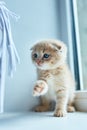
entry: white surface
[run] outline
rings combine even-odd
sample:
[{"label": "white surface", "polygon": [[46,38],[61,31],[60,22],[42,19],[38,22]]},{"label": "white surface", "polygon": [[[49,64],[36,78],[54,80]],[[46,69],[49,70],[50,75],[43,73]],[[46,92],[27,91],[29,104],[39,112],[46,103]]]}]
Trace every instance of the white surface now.
[{"label": "white surface", "polygon": [[85,99],[83,98],[87,99],[87,91],[86,90],[82,91],[78,90],[80,91],[76,91],[75,93],[76,95],[76,99]]},{"label": "white surface", "polygon": [[73,113],[68,113],[67,117],[63,117],[57,118],[59,117],[53,117],[53,112],[48,112],[40,113],[31,112],[27,113],[8,113],[1,115],[0,116],[0,130],[86,130],[87,128],[87,113],[81,113],[77,112]]},{"label": "white surface", "polygon": [[80,111],[87,112],[87,91],[78,91],[76,92],[75,105],[76,109]]}]

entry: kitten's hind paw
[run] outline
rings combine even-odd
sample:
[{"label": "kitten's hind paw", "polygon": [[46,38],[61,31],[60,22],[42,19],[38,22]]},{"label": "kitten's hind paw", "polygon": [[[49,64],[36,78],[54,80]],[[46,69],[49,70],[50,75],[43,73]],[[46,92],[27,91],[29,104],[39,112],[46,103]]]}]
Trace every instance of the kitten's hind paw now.
[{"label": "kitten's hind paw", "polygon": [[48,86],[46,82],[42,80],[38,80],[35,85],[34,88],[33,92],[33,96],[37,96],[44,95],[48,90]]},{"label": "kitten's hind paw", "polygon": [[68,112],[75,112],[75,107],[73,106],[68,106],[67,109]]},{"label": "kitten's hind paw", "polygon": [[41,105],[43,106],[38,106],[35,108],[35,112],[45,112],[50,110],[50,109],[49,105]]}]

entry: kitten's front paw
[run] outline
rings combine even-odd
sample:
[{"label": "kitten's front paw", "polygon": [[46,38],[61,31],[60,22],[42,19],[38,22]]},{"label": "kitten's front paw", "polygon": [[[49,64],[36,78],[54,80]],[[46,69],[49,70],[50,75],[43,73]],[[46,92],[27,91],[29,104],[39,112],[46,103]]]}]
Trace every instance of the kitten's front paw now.
[{"label": "kitten's front paw", "polygon": [[54,116],[57,117],[65,117],[67,114],[67,112],[63,110],[59,109],[58,111],[57,109],[54,113]]},{"label": "kitten's front paw", "polygon": [[33,96],[37,96],[44,95],[48,90],[48,86],[46,82],[42,80],[38,80],[35,85],[34,88],[33,92]]}]

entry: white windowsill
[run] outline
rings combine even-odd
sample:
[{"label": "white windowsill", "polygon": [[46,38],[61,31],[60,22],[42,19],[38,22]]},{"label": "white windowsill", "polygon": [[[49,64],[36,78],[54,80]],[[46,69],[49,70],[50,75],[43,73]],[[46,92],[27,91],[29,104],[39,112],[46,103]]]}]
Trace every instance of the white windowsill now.
[{"label": "white windowsill", "polygon": [[[59,117],[53,117],[53,112],[47,112],[39,113],[35,112],[17,113],[5,113],[0,115],[0,130],[58,130],[56,129],[61,130],[80,130],[85,129],[83,130],[87,129],[87,113],[86,113],[87,111],[87,91],[76,91],[75,105],[76,105],[77,110],[81,111],[83,112],[80,112],[68,113],[66,117],[62,117],[58,118]],[[85,110],[86,112],[84,112]]]},{"label": "white windowsill", "polygon": [[33,112],[30,112],[26,113],[5,113],[0,115],[0,130],[83,130],[81,129],[86,130],[87,128],[87,113],[79,112],[71,113],[67,113],[69,114],[65,117],[59,117],[61,118],[56,117],[53,117],[53,112],[47,112],[39,113]]}]

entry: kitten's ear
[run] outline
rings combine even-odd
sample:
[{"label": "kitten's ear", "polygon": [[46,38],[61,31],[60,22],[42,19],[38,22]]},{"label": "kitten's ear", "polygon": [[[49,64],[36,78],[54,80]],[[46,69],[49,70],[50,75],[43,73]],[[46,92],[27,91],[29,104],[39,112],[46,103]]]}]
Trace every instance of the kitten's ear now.
[{"label": "kitten's ear", "polygon": [[62,46],[54,43],[52,43],[53,46],[56,51],[59,51],[60,50],[61,52]]}]

